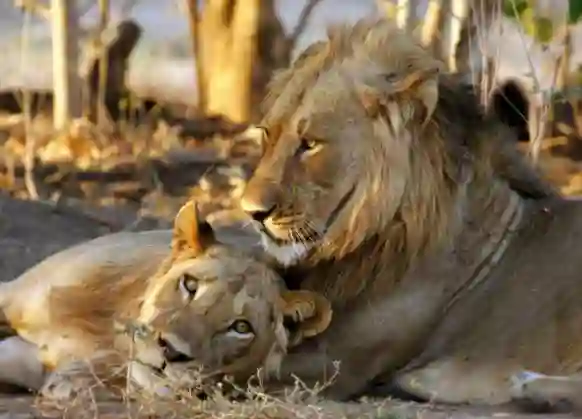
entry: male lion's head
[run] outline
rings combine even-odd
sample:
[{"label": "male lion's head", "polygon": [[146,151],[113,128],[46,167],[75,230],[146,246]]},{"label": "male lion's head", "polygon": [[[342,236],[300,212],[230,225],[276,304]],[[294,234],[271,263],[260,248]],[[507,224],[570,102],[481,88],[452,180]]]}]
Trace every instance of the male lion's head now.
[{"label": "male lion's head", "polygon": [[266,103],[266,113],[261,125],[251,130],[263,144],[264,153],[244,193],[241,204],[243,209],[252,216],[262,232],[265,249],[285,265],[292,264],[303,257],[315,242],[322,256],[337,258],[353,250],[369,237],[396,229],[406,236],[407,246],[421,246],[427,237],[417,233],[430,224],[433,238],[445,230],[442,214],[449,212],[458,174],[434,116],[438,112],[440,63],[419,45],[416,40],[386,21],[360,22],[352,27],[343,27],[330,32],[328,40],[312,45],[296,61],[291,68],[275,76]]},{"label": "male lion's head", "polygon": [[137,323],[147,332],[136,343],[136,359],[132,364],[131,372],[133,379],[138,385],[157,392],[174,387],[194,386],[193,377],[219,378],[228,375],[238,380],[246,380],[262,366],[268,372],[276,369],[288,346],[298,344],[303,338],[316,335],[326,329],[331,317],[331,309],[327,300],[315,293],[304,291],[287,291],[280,277],[266,265],[232,248],[216,242],[209,224],[199,221],[195,206],[190,203],[182,208],[175,220],[172,256],[157,276],[151,280],[146,290]]}]

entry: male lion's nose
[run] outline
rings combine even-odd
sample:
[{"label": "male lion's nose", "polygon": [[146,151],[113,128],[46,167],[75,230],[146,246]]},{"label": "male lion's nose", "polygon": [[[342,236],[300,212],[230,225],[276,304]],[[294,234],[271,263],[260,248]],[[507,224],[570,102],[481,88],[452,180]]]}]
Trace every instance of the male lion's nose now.
[{"label": "male lion's nose", "polygon": [[158,340],[158,345],[163,349],[163,355],[165,360],[170,363],[187,362],[192,360],[192,358],[185,354],[179,351],[168,341],[160,337]]},{"label": "male lion's nose", "polygon": [[247,205],[248,206],[243,206],[243,210],[248,214],[256,221],[262,223],[263,223],[272,212],[274,208],[274,206],[270,207],[271,208],[261,207],[251,207]]},{"label": "male lion's nose", "polygon": [[250,182],[245,191],[241,200],[241,208],[256,221],[261,223],[265,221],[268,216],[272,213],[275,208],[275,192],[264,188],[265,187],[256,187]]}]

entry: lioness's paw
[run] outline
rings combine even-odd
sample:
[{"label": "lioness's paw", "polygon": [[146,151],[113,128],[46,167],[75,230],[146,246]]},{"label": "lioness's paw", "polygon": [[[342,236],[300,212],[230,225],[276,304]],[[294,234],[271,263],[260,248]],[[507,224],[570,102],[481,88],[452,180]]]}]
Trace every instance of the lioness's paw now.
[{"label": "lioness's paw", "polygon": [[41,389],[40,394],[45,400],[61,401],[65,401],[74,399],[78,397],[77,391],[83,389],[85,383],[77,383],[70,379],[66,375],[62,375],[58,374],[51,374]]},{"label": "lioness's paw", "polygon": [[111,398],[115,394],[103,384],[85,361],[77,361],[71,363],[64,368],[58,369],[49,375],[46,380],[40,391],[40,395],[44,400],[57,402],[70,401],[76,399],[88,397],[92,399]]}]

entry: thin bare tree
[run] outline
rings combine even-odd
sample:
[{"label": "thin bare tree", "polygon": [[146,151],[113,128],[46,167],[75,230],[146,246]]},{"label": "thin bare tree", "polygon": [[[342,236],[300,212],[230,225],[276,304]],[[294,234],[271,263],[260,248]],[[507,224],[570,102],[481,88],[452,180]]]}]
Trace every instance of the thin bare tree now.
[{"label": "thin bare tree", "polygon": [[439,27],[441,20],[442,9],[444,0],[428,0],[427,9],[424,19],[424,23],[420,29],[420,40],[423,45],[428,48],[433,48],[439,31]]},{"label": "thin bare tree", "polygon": [[446,62],[450,71],[454,72],[458,71],[457,64],[457,46],[461,39],[461,35],[464,23],[468,17],[470,5],[468,0],[450,0],[450,12],[448,17],[444,17],[446,18],[444,38],[445,46],[443,49],[446,55]]},{"label": "thin bare tree", "polygon": [[104,35],[109,22],[109,0],[99,0],[99,13],[100,17],[99,22],[99,79],[97,115],[97,120],[98,124],[103,124],[107,119],[105,103],[106,95],[108,71],[107,49],[103,40]]},{"label": "thin bare tree", "polygon": [[201,4],[196,0],[185,0],[190,24],[190,29],[196,63],[198,102],[199,112],[208,115],[222,115],[234,122],[248,122],[253,116],[253,106],[257,104],[257,91],[261,91],[264,85],[256,79],[268,79],[272,71],[288,64],[298,39],[302,35],[315,8],[323,0],[309,0],[301,12],[297,23],[290,35],[286,36],[275,12],[273,0],[206,0]]},{"label": "thin bare tree", "polygon": [[82,112],[82,83],[78,72],[79,66],[79,58],[77,42],[78,38],[78,16],[76,10],[76,2],[72,0],[52,0],[51,7],[52,40],[53,48],[53,78],[54,100],[54,125],[56,129],[65,128],[73,118],[81,117]]},{"label": "thin bare tree", "polygon": [[206,0],[202,10],[198,10],[197,2],[193,0],[187,3],[190,13],[190,23],[193,34],[196,52],[196,59],[201,62],[196,66],[199,72],[197,76],[199,89],[201,110],[205,114],[225,116],[234,122],[245,122],[250,118],[252,70],[257,51],[257,40],[259,25],[261,0]]}]

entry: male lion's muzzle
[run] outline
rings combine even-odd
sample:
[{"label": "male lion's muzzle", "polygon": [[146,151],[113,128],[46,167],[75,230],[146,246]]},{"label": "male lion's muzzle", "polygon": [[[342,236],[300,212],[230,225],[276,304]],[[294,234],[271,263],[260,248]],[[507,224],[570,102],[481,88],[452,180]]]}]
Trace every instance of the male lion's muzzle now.
[{"label": "male lion's muzzle", "polygon": [[241,201],[241,209],[254,220],[254,224],[256,228],[273,242],[278,244],[282,244],[290,240],[285,230],[282,234],[277,234],[272,230],[278,226],[278,222],[280,210],[279,202],[280,198],[280,191],[278,186],[271,181],[259,178],[255,178],[250,181],[246,188]]},{"label": "male lion's muzzle", "polygon": [[274,185],[272,181],[257,177],[249,182],[241,201],[241,207],[254,221],[254,226],[269,242],[279,246],[291,244],[312,245],[323,238],[347,205],[350,203],[356,192],[356,185],[352,185],[337,201],[326,202],[327,210],[316,211],[300,202],[295,201],[300,199],[290,194],[286,202],[278,185]]},{"label": "male lion's muzzle", "polygon": [[278,194],[276,186],[267,181],[262,181],[258,179],[255,179],[250,181],[245,190],[241,200],[241,208],[255,221],[262,224],[273,212],[277,205],[277,198]]}]

